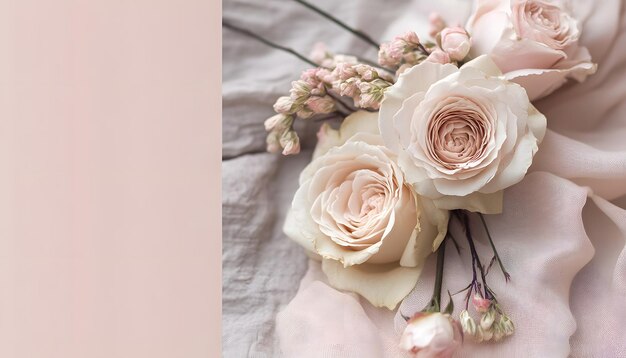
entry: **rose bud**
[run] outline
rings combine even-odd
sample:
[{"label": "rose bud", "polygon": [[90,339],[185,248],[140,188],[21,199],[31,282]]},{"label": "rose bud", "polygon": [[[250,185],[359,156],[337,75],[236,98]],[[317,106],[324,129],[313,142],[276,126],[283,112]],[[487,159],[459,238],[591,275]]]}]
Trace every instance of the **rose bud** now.
[{"label": "rose bud", "polygon": [[514,325],[512,321],[507,315],[503,314],[502,315],[499,321],[505,335],[508,336],[512,335],[514,332]]},{"label": "rose bud", "polygon": [[472,303],[476,311],[480,313],[484,313],[487,312],[491,304],[491,300],[483,298],[479,294],[475,294],[472,299]]},{"label": "rose bud", "polygon": [[440,49],[436,49],[427,57],[426,61],[427,61],[440,64],[446,64],[451,62],[450,56],[447,53]]},{"label": "rose bud", "polygon": [[440,34],[440,43],[442,50],[448,54],[453,61],[461,61],[466,57],[470,50],[471,44],[469,36],[465,29],[458,27],[444,28]]},{"label": "rose bud", "polygon": [[429,313],[420,312],[411,318],[401,337],[400,348],[421,357],[433,357],[446,358],[451,357],[453,353],[460,343],[462,334],[459,327],[458,323],[453,320],[450,315],[437,312]]}]

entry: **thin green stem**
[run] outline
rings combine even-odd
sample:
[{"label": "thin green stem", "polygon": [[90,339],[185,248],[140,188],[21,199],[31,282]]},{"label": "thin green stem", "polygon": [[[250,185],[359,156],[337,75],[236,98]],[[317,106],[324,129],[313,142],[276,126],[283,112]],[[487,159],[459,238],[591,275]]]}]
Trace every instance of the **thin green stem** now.
[{"label": "thin green stem", "polygon": [[506,270],[501,260],[494,244],[488,228],[485,220],[482,214],[483,213],[478,213],[479,216],[487,234],[488,239],[495,257],[498,263],[501,270],[504,275],[507,282],[510,280],[510,275]]},{"label": "thin green stem", "polygon": [[437,255],[436,272],[435,283],[432,297],[429,303],[425,308],[424,311],[434,311],[439,312],[441,309],[441,294],[443,278],[443,274],[445,255],[445,248],[447,241],[447,237],[439,247],[437,251]]},{"label": "thin green stem", "polygon": [[265,44],[273,48],[286,52],[315,67],[320,67],[318,65],[304,56],[294,50],[290,48],[279,45],[258,35],[251,31],[246,29],[241,28],[231,24],[229,22],[222,20],[222,26],[231,30],[247,36],[252,38]]},{"label": "thin green stem", "polygon": [[368,35],[361,31],[352,28],[340,20],[314,5],[306,1],[302,0],[293,0],[295,1],[333,22],[361,39],[366,42],[378,49],[380,48],[380,44],[375,41]]}]

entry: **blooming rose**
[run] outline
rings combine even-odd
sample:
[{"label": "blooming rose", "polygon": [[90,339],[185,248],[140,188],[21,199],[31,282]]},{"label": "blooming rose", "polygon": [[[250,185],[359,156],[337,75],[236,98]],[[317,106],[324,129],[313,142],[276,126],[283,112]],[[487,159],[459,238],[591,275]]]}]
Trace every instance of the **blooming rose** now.
[{"label": "blooming rose", "polygon": [[470,51],[471,45],[469,36],[463,27],[449,27],[443,29],[440,34],[441,49],[447,53],[453,61],[460,61],[464,59]]},{"label": "blooming rose", "polygon": [[588,50],[579,44],[580,28],[577,20],[570,16],[560,1],[532,0],[477,0],[477,5],[468,22],[467,28],[472,37],[472,48],[470,54],[476,56],[483,54],[490,54],[507,78],[525,87],[531,100],[546,96],[565,83],[569,77],[581,82],[589,75],[595,73],[596,65],[592,63]]},{"label": "blooming rose", "polygon": [[384,143],[393,151],[399,154],[398,163],[418,194],[435,200],[435,205],[444,209],[464,209],[486,213],[501,213],[502,190],[518,182],[524,177],[546,129],[546,118],[531,105],[524,89],[520,86],[503,79],[498,68],[488,56],[482,56],[465,64],[460,69],[450,64],[438,64],[425,61],[402,74],[396,83],[387,90],[379,114],[379,124]]},{"label": "blooming rose", "polygon": [[410,319],[401,337],[400,348],[414,354],[419,358],[442,358],[451,357],[454,352],[461,342],[461,338],[462,334],[458,324],[447,314],[443,314],[438,312],[430,313],[420,312]]},{"label": "blooming rose", "polygon": [[393,309],[414,287],[426,258],[442,241],[447,229],[448,213],[435,208],[431,201],[417,196],[405,180],[404,175],[395,162],[395,155],[384,147],[378,131],[376,113],[358,112],[345,119],[340,129],[336,131],[325,125],[321,128],[313,160],[300,175],[300,187],[296,193],[284,227],[285,233],[322,261],[322,267],[331,285],[337,288],[359,293],[373,304]]}]

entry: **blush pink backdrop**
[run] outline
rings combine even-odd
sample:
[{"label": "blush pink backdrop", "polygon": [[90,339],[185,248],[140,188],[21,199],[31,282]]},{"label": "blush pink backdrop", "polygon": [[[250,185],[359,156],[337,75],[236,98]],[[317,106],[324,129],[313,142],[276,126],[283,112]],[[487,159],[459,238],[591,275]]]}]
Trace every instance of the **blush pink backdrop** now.
[{"label": "blush pink backdrop", "polygon": [[175,1],[153,0],[127,1],[19,1],[0,1],[0,358],[63,357],[207,357],[209,349],[209,266],[220,259],[209,260],[209,228],[219,228],[219,216],[209,217],[209,197],[209,121],[219,123],[219,109],[210,110],[207,100],[210,94],[208,33],[216,33],[207,16],[218,9],[209,9],[209,1]]}]

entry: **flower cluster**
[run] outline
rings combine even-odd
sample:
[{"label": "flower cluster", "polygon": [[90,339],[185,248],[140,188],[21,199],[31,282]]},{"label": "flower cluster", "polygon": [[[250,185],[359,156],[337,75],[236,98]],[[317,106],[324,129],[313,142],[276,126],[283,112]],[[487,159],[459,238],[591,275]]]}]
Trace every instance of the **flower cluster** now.
[{"label": "flower cluster", "polygon": [[[414,289],[428,255],[437,251],[437,273],[431,304],[409,318],[399,346],[419,356],[449,357],[459,344],[464,333],[478,342],[499,341],[514,333],[516,328],[487,282],[488,269],[497,261],[506,280],[510,278],[501,261],[482,214],[502,213],[503,191],[521,181],[531,165],[546,131],[548,119],[530,102],[552,92],[570,78],[581,81],[596,70],[587,50],[579,44],[580,30],[577,22],[560,2],[543,0],[477,0],[478,6],[466,26],[448,26],[440,15],[432,14],[429,19],[434,42],[422,42],[415,32],[407,32],[380,46],[361,32],[351,31],[378,48],[378,67],[354,56],[333,54],[320,44],[316,45],[311,56],[317,67],[304,71],[298,80],[293,82],[289,96],[280,97],[273,106],[277,114],[266,121],[268,150],[292,154],[299,152],[299,139],[292,126],[297,118],[310,119],[317,115],[339,114],[345,118],[338,129],[322,124],[312,162],[302,172],[292,206],[284,225],[286,235],[304,247],[311,257],[318,259],[330,285],[339,289],[358,293],[375,306],[393,309]],[[465,310],[454,320],[452,301],[443,313],[440,309],[445,245],[460,233],[468,240],[472,278],[466,289]],[[470,212],[478,213],[493,251],[492,263],[484,267],[475,246],[470,223]],[[471,300],[479,320],[474,320],[467,309]]]},{"label": "flower cluster", "polygon": [[371,66],[363,64],[355,64],[343,62],[338,64],[327,79],[332,85],[332,89],[341,96],[351,97],[355,107],[375,110],[379,109],[385,90],[392,85],[393,79],[385,75],[379,70]]},{"label": "flower cluster", "polygon": [[399,75],[407,69],[419,63],[427,58],[429,53],[421,43],[419,38],[415,32],[409,31],[401,36],[397,36],[391,41],[387,43],[383,43],[380,47],[378,54],[378,63],[383,66],[398,69],[396,73]]},{"label": "flower cluster", "polygon": [[[501,340],[505,337],[513,334],[515,329],[512,321],[502,310],[496,302],[482,298],[477,295],[474,299],[479,301],[480,303],[473,305],[477,312],[482,314],[478,323],[472,318],[467,310],[463,310],[460,314],[460,322],[463,332],[472,337],[477,343],[493,340],[497,342]],[[485,309],[485,302],[487,306]]]}]

